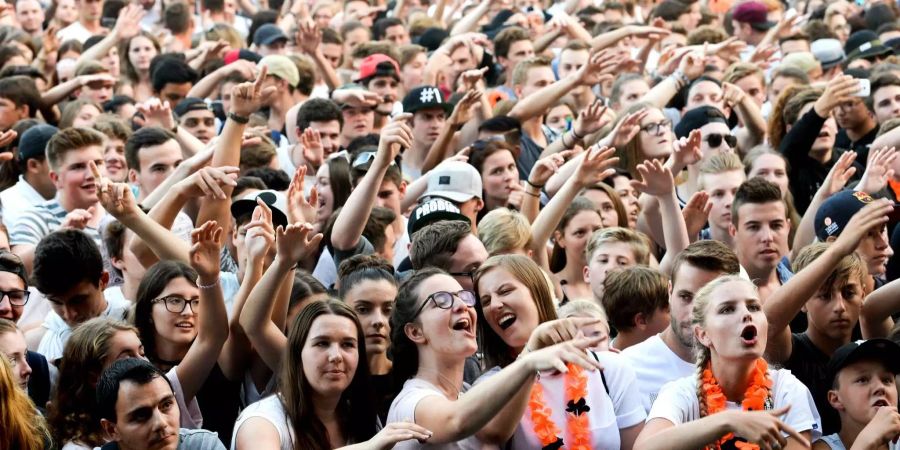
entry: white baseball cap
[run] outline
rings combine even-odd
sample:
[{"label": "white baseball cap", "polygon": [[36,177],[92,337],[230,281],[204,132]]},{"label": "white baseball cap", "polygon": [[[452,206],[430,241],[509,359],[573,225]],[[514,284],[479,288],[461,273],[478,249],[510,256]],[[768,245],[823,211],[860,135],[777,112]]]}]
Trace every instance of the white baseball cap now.
[{"label": "white baseball cap", "polygon": [[440,197],[458,203],[462,203],[476,197],[482,199],[482,179],[476,168],[466,162],[458,161],[448,161],[441,164],[428,173],[428,183],[426,192],[419,198],[430,197]]}]

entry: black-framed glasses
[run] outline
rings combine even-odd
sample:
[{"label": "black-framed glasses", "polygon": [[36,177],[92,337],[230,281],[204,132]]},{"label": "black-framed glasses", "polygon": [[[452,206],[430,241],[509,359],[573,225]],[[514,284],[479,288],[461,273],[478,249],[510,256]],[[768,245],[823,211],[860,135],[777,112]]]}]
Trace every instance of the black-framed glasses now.
[{"label": "black-framed glasses", "polygon": [[167,310],[172,313],[179,314],[184,311],[189,303],[192,311],[192,312],[196,313],[199,305],[199,299],[186,299],[180,296],[173,295],[155,299],[150,303],[163,303]]},{"label": "black-framed glasses", "polygon": [[464,277],[474,281],[475,271],[473,270],[474,271],[462,272],[451,272],[448,274],[454,277]]},{"label": "black-framed glasses", "polygon": [[672,124],[670,120],[665,120],[658,122],[654,123],[650,123],[641,127],[640,130],[649,134],[654,135],[659,135],[662,131],[671,129]]},{"label": "black-framed glasses", "polygon": [[731,148],[736,148],[737,140],[735,136],[727,134],[712,133],[704,136],[703,140],[706,141],[711,148],[716,148],[720,146],[724,142]]},{"label": "black-framed glasses", "polygon": [[12,290],[6,291],[0,290],[0,302],[5,297],[9,299],[10,304],[14,306],[25,306],[30,296],[30,291],[26,290]]},{"label": "black-framed glasses", "polygon": [[430,301],[434,302],[435,306],[442,309],[451,309],[454,303],[454,299],[458,298],[468,307],[474,307],[476,303],[476,296],[474,292],[467,290],[462,290],[455,293],[444,291],[439,291],[432,294],[425,299],[420,307],[413,316],[413,318],[417,317],[428,303]]}]

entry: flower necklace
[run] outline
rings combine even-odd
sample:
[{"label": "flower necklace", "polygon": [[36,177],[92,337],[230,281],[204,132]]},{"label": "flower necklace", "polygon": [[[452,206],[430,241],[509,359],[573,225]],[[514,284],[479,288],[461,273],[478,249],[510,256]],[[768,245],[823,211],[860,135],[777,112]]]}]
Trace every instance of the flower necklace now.
[{"label": "flower necklace", "polygon": [[[741,404],[744,411],[761,411],[772,407],[770,391],[773,383],[768,376],[768,366],[764,359],[758,358],[751,369],[751,380]],[[711,415],[725,410],[727,399],[716,379],[711,368],[711,362],[708,362],[701,375],[701,393],[703,397],[699,400],[705,403],[707,415]],[[733,433],[729,433],[713,444],[712,448],[721,449],[721,445],[734,438]],[[748,450],[759,450],[759,445],[742,442],[736,442],[735,447]]]},{"label": "flower necklace", "polygon": [[586,402],[587,394],[587,377],[582,367],[572,364],[567,364],[568,372],[564,375],[567,425],[567,435],[565,442],[561,436],[561,432],[551,418],[552,410],[544,402],[542,385],[536,381],[532,387],[528,403],[531,419],[534,425],[533,429],[542,446],[542,450],[558,450],[564,448],[571,450],[591,450],[592,446],[591,433],[587,413],[590,409]]}]

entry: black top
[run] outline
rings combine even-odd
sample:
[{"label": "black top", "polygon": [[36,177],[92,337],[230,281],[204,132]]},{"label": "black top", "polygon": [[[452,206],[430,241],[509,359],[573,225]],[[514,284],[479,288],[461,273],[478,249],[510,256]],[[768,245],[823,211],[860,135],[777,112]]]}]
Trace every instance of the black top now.
[{"label": "black top", "polygon": [[790,356],[784,364],[784,368],[788,370],[810,389],[817,409],[822,419],[823,435],[828,435],[838,432],[840,428],[840,419],[837,413],[827,401],[827,393],[831,386],[831,381],[828,377],[826,368],[830,358],[813,344],[806,333],[794,333],[792,337],[792,351]]},{"label": "black top", "polygon": [[371,376],[371,382],[378,411],[378,416],[382,424],[387,423],[386,418],[392,402],[399,392],[394,382],[393,373],[389,372],[387,374]]},{"label": "black top", "polygon": [[844,129],[840,129],[836,137],[834,147],[845,150],[851,150],[857,152],[857,158],[855,159],[865,166],[868,156],[869,148],[876,138],[880,128],[877,124],[872,130],[857,141],[853,142]]},{"label": "black top", "polygon": [[196,396],[203,418],[203,429],[216,432],[224,445],[229,448],[233,429],[239,414],[241,405],[241,383],[228,380],[217,363],[212,370]]},{"label": "black top", "polygon": [[42,354],[35,352],[27,351],[26,356],[26,361],[31,368],[32,372],[28,384],[28,391],[29,397],[43,414],[50,396],[51,385],[48,362]]}]

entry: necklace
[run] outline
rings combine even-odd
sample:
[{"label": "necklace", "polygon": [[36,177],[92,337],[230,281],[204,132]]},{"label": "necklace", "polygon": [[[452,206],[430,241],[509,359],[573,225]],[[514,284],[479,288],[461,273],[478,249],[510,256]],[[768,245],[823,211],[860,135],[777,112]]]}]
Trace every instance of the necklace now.
[{"label": "necklace", "polygon": [[[767,364],[764,359],[758,358],[751,369],[751,381],[745,392],[743,400],[741,404],[744,411],[761,411],[770,407],[772,381],[768,378]],[[727,399],[712,371],[711,362],[707,363],[701,375],[701,402],[705,407],[706,414],[711,415],[725,410]],[[734,438],[733,433],[728,433],[710,447],[717,449],[721,449],[722,444]],[[758,445],[743,442],[739,442],[734,445],[739,449],[754,450],[760,450]]]},{"label": "necklace", "polygon": [[586,402],[587,394],[587,377],[582,367],[572,364],[567,364],[568,371],[564,377],[566,408],[567,432],[566,441],[561,436],[561,432],[552,419],[552,409],[545,404],[543,396],[543,388],[538,379],[531,388],[528,406],[531,418],[534,425],[533,429],[542,446],[542,450],[558,450],[564,448],[568,450],[591,450],[592,442],[589,420],[587,413],[590,409]]}]

